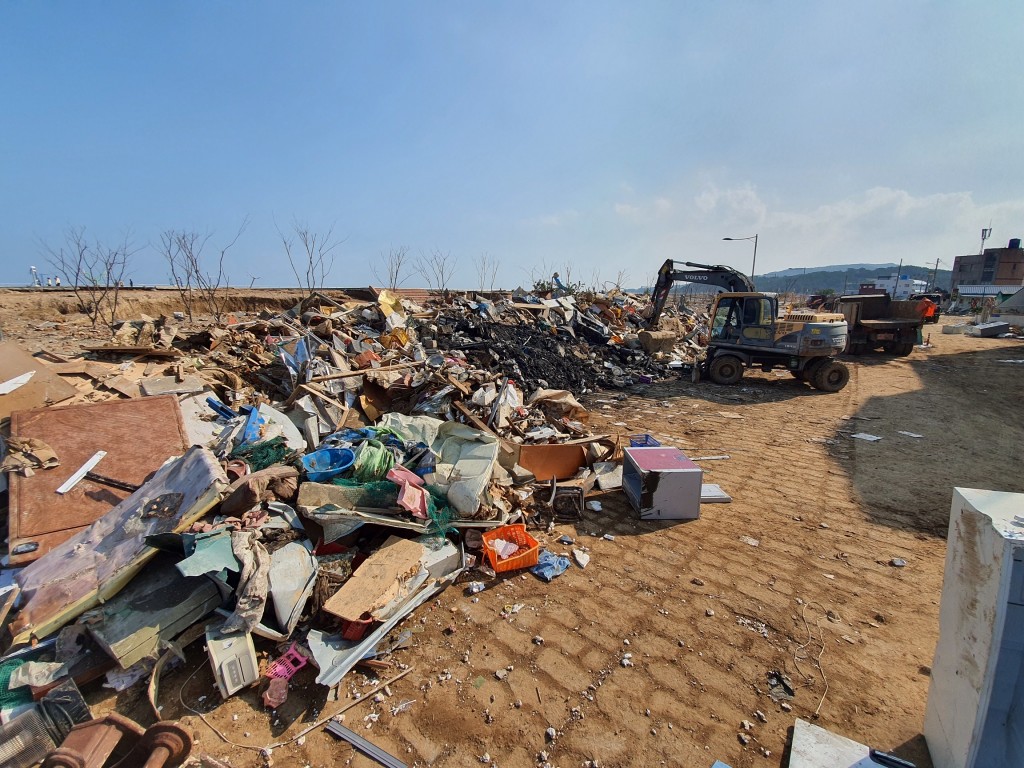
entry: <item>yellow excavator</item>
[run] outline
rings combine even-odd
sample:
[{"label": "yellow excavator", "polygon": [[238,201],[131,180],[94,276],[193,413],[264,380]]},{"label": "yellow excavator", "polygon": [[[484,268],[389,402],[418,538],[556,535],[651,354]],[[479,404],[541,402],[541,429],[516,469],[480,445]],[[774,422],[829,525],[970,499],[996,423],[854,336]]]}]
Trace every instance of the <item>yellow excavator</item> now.
[{"label": "yellow excavator", "polygon": [[756,366],[765,371],[784,366],[795,377],[822,391],[836,392],[846,387],[850,374],[846,365],[834,358],[846,347],[848,329],[845,317],[839,313],[804,311],[779,316],[778,299],[775,295],[757,292],[751,279],[732,267],[685,262],[686,270],[677,269],[671,259],[662,264],[652,296],[653,308],[647,327],[655,329],[674,283],[681,282],[712,286],[725,290],[716,296],[709,310],[710,334],[706,357],[696,364],[695,372],[698,377],[706,376],[717,384],[734,384],[741,380],[745,368]]}]

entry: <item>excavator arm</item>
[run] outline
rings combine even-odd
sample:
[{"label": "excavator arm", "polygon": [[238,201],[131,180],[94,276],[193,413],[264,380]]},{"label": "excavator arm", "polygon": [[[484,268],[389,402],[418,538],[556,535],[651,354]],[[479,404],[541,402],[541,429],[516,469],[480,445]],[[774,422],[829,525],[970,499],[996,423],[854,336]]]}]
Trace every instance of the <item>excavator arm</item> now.
[{"label": "excavator arm", "polygon": [[754,292],[755,288],[751,279],[733,268],[722,265],[708,265],[690,262],[685,262],[685,266],[693,268],[689,270],[677,270],[672,259],[665,261],[659,271],[652,298],[653,311],[647,327],[654,328],[657,324],[673,285],[676,281],[710,285],[719,287],[728,292]]}]

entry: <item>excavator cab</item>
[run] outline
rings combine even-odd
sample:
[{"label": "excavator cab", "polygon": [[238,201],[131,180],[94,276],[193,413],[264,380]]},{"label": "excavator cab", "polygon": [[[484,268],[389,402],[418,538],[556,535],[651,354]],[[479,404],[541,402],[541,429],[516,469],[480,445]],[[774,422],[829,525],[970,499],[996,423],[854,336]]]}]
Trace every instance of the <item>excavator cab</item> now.
[{"label": "excavator cab", "polygon": [[748,295],[742,294],[721,294],[716,299],[711,310],[711,338],[726,342],[769,346],[774,338],[774,326],[777,313],[777,299],[760,294]]}]

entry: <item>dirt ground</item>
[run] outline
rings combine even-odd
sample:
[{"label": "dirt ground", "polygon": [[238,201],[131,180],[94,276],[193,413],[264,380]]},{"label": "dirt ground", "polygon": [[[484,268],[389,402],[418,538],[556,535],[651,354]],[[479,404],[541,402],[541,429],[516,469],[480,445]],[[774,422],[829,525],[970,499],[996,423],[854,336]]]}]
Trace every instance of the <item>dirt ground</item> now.
[{"label": "dirt ground", "polygon": [[[586,396],[592,428],[623,435],[644,431],[692,456],[728,455],[723,459],[701,461],[707,482],[719,483],[733,498],[732,504],[703,505],[699,521],[639,522],[620,491],[593,495],[604,509],[538,538],[557,552],[568,549],[556,541],[564,533],[590,549],[591,562],[546,584],[531,575],[511,574],[475,597],[456,586],[414,613],[390,637],[410,629],[411,643],[391,656],[396,666],[381,678],[412,668],[379,702],[365,695],[371,681],[356,672],[344,679],[339,701],[329,702],[308,668],[297,676],[287,704],[268,714],[252,689],[221,704],[199,645],[191,647],[188,665],[166,675],[160,687],[164,718],[184,721],[196,734],[198,751],[221,757],[237,768],[267,764],[258,751],[224,744],[178,697],[238,743],[258,747],[294,736],[312,722],[356,701],[343,722],[410,765],[462,765],[534,766],[542,750],[554,766],[710,766],[717,758],[736,768],[786,765],[787,734],[798,717],[931,768],[921,732],[937,630],[948,512],[954,485],[1024,492],[1024,414],[1020,407],[1022,365],[1002,361],[1024,358],[1024,342],[949,335],[929,325],[931,346],[907,357],[869,356],[851,359],[851,383],[838,394],[820,393],[782,373],[750,373],[734,388],[671,379],[627,394],[607,392]],[[76,330],[43,308],[42,317],[0,291],[0,322],[5,335],[32,348],[74,343]],[[320,729],[271,753],[274,766],[370,766],[376,764]],[[87,696],[98,712],[109,706],[151,723],[140,686],[120,694],[91,688]],[[796,690],[787,710],[769,696],[769,673],[786,674]],[[34,330],[44,318],[63,322],[59,329]],[[856,431],[879,435],[878,443],[850,438]]]}]

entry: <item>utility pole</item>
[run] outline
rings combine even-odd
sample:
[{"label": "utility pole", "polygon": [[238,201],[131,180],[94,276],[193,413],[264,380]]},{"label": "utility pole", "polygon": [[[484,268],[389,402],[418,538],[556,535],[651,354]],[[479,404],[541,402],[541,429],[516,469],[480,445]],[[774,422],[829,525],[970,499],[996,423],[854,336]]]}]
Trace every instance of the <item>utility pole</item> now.
[{"label": "utility pole", "polygon": [[929,290],[934,290],[936,286],[937,274],[939,264],[939,260],[937,257],[933,271],[931,280]]}]

